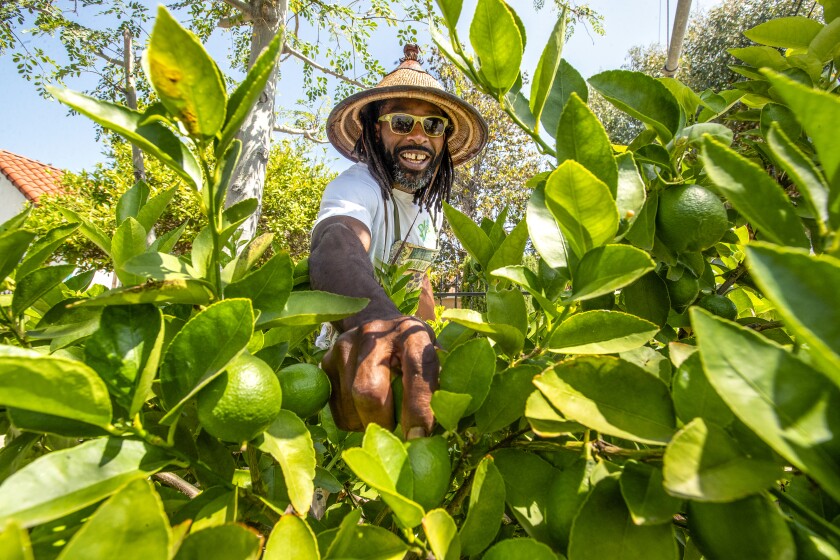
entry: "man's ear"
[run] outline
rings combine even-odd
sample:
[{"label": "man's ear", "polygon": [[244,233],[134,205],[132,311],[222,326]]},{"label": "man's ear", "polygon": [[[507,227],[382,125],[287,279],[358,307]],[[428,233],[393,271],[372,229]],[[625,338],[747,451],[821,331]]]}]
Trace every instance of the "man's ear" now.
[{"label": "man's ear", "polygon": [[374,129],[375,137],[376,141],[381,141],[381,122],[376,122],[374,125]]}]

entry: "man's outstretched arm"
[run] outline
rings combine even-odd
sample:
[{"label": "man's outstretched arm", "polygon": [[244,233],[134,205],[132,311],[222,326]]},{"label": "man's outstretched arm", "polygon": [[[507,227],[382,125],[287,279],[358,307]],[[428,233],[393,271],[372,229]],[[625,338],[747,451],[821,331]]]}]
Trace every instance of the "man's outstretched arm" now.
[{"label": "man's outstretched arm", "polygon": [[431,394],[437,388],[439,364],[434,347],[434,334],[421,319],[402,315],[378,283],[367,253],[370,245],[370,232],[362,222],[346,216],[336,216],[324,220],[313,230],[310,260],[310,283],[314,289],[351,296],[369,298],[370,302],[364,310],[337,323],[342,333],[331,350],[324,356],[323,365],[333,384],[331,404],[337,424],[344,429],[362,430],[368,423],[374,422],[389,428],[394,426],[393,397],[391,390],[391,371],[398,368],[402,373],[404,392],[402,407],[402,425],[407,438],[431,433],[433,417],[430,407]]}]

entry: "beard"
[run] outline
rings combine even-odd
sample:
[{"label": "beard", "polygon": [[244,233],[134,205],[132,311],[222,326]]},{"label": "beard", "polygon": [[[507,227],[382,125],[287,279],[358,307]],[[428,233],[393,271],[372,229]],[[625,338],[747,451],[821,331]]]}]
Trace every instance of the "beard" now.
[{"label": "beard", "polygon": [[[391,177],[392,184],[398,189],[412,194],[423,188],[428,186],[432,180],[442,157],[442,153],[435,154],[431,149],[425,147],[413,146],[404,146],[400,148],[397,148],[391,152],[385,151],[384,156],[386,167]],[[431,158],[430,164],[422,170],[418,171],[412,170],[404,167],[399,156],[401,152],[406,150],[423,151]]]}]

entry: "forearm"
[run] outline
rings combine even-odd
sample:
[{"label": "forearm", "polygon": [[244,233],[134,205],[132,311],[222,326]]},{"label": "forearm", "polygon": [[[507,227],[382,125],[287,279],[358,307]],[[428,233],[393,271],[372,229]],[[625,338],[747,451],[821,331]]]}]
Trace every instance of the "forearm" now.
[{"label": "forearm", "polygon": [[355,297],[364,297],[370,299],[368,306],[357,314],[337,322],[336,326],[342,331],[346,331],[359,325],[375,319],[393,319],[402,315],[384,291],[376,279],[372,265],[362,243],[354,231],[340,221],[321,225],[314,232],[310,259],[310,284],[315,289]]}]

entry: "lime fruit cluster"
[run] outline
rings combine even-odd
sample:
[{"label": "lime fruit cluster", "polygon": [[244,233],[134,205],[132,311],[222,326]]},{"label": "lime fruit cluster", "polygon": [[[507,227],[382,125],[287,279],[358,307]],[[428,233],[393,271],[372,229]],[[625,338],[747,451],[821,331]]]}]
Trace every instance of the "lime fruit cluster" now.
[{"label": "lime fruit cluster", "polygon": [[737,306],[728,298],[722,295],[716,294],[709,294],[701,298],[697,303],[698,306],[717,316],[733,321],[737,318],[738,313]]},{"label": "lime fruit cluster", "polygon": [[678,280],[674,281],[665,280],[672,308],[679,313],[683,312],[685,309],[695,301],[699,294],[700,288],[698,279],[686,270]]},{"label": "lime fruit cluster", "polygon": [[278,374],[280,386],[283,394],[282,408],[293,412],[301,418],[308,418],[323,408],[329,399],[331,391],[330,381],[326,373],[316,365],[305,363],[298,363],[282,369]]},{"label": "lime fruit cluster", "polygon": [[677,253],[702,251],[710,247],[720,240],[729,227],[725,206],[715,194],[701,186],[690,184],[670,187],[662,191],[659,197],[659,205],[656,218],[656,235],[668,248]]},{"label": "lime fruit cluster", "polygon": [[280,383],[270,366],[258,358],[245,354],[234,359],[223,373],[209,383],[197,396],[197,406],[198,418],[203,428],[210,434],[224,441],[235,443],[241,443],[252,439],[265,430],[278,415],[281,408],[282,393]]}]

